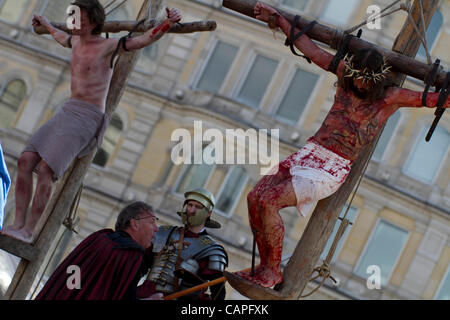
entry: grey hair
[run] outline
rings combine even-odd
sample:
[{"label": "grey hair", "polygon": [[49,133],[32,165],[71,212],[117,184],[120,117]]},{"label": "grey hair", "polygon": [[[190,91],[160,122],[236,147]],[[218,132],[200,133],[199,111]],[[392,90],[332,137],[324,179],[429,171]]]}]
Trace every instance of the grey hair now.
[{"label": "grey hair", "polygon": [[122,210],[119,214],[116,221],[115,226],[116,231],[120,230],[124,230],[128,228],[130,224],[131,219],[139,217],[143,213],[148,211],[153,213],[154,211],[152,207],[144,202],[139,201],[131,203],[124,208]]}]

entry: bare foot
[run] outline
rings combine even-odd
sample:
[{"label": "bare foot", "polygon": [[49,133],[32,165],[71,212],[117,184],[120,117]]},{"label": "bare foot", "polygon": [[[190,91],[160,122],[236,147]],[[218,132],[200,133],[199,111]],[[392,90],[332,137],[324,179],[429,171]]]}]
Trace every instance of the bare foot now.
[{"label": "bare foot", "polygon": [[271,287],[281,282],[282,282],[282,275],[280,271],[272,269],[266,266],[257,266],[254,271],[254,277],[251,276],[251,271],[241,272],[236,272],[236,275],[240,276],[255,283],[264,287]]}]

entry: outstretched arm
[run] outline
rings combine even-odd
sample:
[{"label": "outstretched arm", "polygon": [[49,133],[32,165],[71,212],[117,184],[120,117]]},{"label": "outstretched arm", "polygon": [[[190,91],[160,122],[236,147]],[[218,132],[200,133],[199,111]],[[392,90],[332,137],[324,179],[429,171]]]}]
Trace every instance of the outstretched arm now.
[{"label": "outstretched arm", "polygon": [[[422,107],[422,92],[412,91],[412,90],[396,87],[392,87],[387,90],[385,100],[389,105],[396,105],[399,107],[415,107],[417,108]],[[432,108],[436,107],[437,101],[438,103],[439,93],[433,92],[429,92],[426,99],[426,107]],[[450,96],[444,105],[444,108],[450,108]]]},{"label": "outstretched arm", "polygon": [[33,15],[32,23],[33,27],[37,27],[41,25],[45,27],[49,32],[54,39],[60,44],[65,47],[71,48],[70,40],[71,36],[71,35],[57,28],[53,27],[47,19],[46,17],[37,15]]},{"label": "outstretched arm", "polygon": [[[305,34],[295,40],[294,44],[302,53],[323,69],[328,71],[328,68],[334,56],[320,48]],[[265,4],[258,2],[255,7],[254,11],[256,18],[264,22],[268,22],[271,28],[275,28],[279,27],[286,35],[288,37],[290,37],[291,25],[289,21],[273,8]],[[295,34],[301,31],[296,28]],[[270,19],[276,19],[274,21]],[[273,21],[275,25],[272,25]]]},{"label": "outstretched arm", "polygon": [[126,47],[129,51],[136,50],[140,49],[147,46],[160,39],[173,25],[181,20],[181,14],[179,10],[175,8],[171,9],[166,8],[168,18],[163,22],[154,28],[151,29],[139,36],[131,38],[126,41]]}]

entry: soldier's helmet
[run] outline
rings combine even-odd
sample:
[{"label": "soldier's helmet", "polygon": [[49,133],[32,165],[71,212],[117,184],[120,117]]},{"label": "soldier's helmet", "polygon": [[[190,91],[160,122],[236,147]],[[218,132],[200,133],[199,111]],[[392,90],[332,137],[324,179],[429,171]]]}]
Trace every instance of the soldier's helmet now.
[{"label": "soldier's helmet", "polygon": [[[185,192],[184,197],[185,195],[185,200],[183,204],[183,208],[182,212],[177,212],[182,218],[184,223],[186,223],[187,219],[185,215],[186,209],[186,204],[190,201],[196,201],[204,206],[204,213],[208,214],[214,209],[215,205],[215,198],[213,194],[209,191],[204,188],[198,188],[193,190]],[[205,223],[205,227],[212,228],[219,228],[221,227],[220,223],[214,220],[209,217],[205,217],[202,223]],[[197,214],[201,214],[200,212]]]}]

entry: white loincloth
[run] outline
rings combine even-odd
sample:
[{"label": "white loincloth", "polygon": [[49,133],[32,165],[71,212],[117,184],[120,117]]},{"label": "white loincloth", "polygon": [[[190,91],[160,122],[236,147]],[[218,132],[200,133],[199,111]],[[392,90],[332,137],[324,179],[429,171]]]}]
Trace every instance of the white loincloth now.
[{"label": "white loincloth", "polygon": [[281,164],[290,170],[292,178],[292,183],[297,199],[297,208],[301,215],[306,217],[318,200],[325,198],[336,192],[345,180],[351,169],[351,161],[340,156],[317,143],[310,141],[297,152],[285,159]]}]

